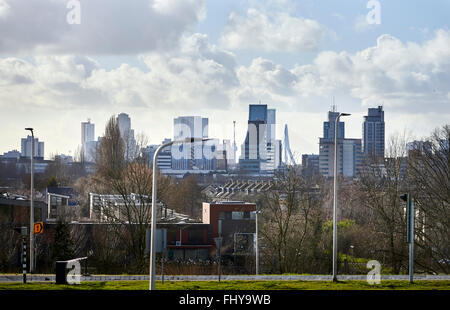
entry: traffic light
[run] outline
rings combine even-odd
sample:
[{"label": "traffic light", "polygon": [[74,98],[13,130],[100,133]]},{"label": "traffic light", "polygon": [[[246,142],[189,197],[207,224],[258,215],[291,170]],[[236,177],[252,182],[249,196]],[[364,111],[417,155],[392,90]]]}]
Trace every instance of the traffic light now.
[{"label": "traffic light", "polygon": [[412,216],[411,211],[411,201],[410,194],[408,193],[400,195],[400,197],[401,199],[406,202],[406,242],[409,243],[411,242],[411,221],[412,223],[411,216]]}]

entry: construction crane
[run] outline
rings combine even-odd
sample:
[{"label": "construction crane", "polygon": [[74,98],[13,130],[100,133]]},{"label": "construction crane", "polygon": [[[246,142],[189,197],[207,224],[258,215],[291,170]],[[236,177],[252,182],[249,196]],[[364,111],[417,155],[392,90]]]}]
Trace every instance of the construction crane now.
[{"label": "construction crane", "polygon": [[295,160],[293,156],[290,148],[288,130],[288,126],[289,125],[285,124],[284,137],[284,164],[287,165],[289,161],[291,166],[292,165],[295,166],[296,164]]}]

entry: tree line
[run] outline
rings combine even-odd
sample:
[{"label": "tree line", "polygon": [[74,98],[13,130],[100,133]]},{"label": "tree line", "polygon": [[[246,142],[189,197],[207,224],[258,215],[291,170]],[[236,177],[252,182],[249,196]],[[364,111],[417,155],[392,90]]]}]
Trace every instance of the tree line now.
[{"label": "tree line", "polygon": [[[388,140],[385,158],[365,158],[357,179],[339,178],[338,247],[339,273],[368,273],[364,263],[370,260],[378,260],[382,266],[382,272],[395,274],[408,273],[408,247],[406,241],[406,219],[405,204],[400,198],[401,194],[409,192],[415,198],[416,206],[415,242],[416,246],[415,260],[417,272],[430,273],[449,273],[450,269],[450,153],[448,142],[450,138],[450,125],[435,130],[427,139],[426,146],[406,152],[407,137],[398,134]],[[44,259],[38,266],[51,266],[54,260],[86,255],[91,252],[91,261],[102,272],[113,272],[145,273],[149,264],[145,252],[145,235],[151,219],[151,203],[153,170],[148,159],[138,151],[148,143],[143,135],[138,139],[136,148],[127,147],[115,118],[111,117],[106,126],[104,136],[99,145],[95,156],[96,166],[94,174],[81,176],[71,183],[80,195],[80,203],[87,213],[89,193],[116,195],[122,199],[120,208],[111,204],[103,206],[101,214],[106,219],[103,228],[93,228],[89,231],[68,223],[66,219],[60,218],[51,239],[41,241],[39,258]],[[242,199],[255,203],[260,211],[259,222],[261,273],[303,273],[330,274],[332,266],[332,231],[333,181],[319,176],[303,177],[300,167],[287,167],[274,177],[274,186],[268,191]],[[158,201],[178,212],[200,220],[202,204],[206,200],[194,175],[187,176],[182,180],[177,180],[158,174]],[[6,269],[12,257],[15,237],[0,233],[0,268]],[[128,157],[130,148],[137,153]],[[252,273],[252,266],[246,271]],[[7,223],[2,223],[1,230]]]}]

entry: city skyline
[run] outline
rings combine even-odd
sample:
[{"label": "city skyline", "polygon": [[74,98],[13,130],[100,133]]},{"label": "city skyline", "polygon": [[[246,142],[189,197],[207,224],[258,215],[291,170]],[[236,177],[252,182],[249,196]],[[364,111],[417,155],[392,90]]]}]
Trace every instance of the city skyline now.
[{"label": "city skyline", "polygon": [[[96,122],[94,122],[91,118],[87,118],[87,122],[82,121],[78,121],[79,125],[81,122],[81,136],[78,130],[78,140],[83,140],[83,133],[88,130],[83,128],[87,125],[91,126],[88,134],[90,138],[85,140],[90,151],[84,150],[83,155],[90,158],[92,157],[93,148],[99,143],[102,136],[103,136],[103,132],[92,140],[91,135],[94,135]],[[384,119],[384,113],[383,106],[379,106],[377,107],[368,107],[368,110],[364,113],[358,113],[362,115],[359,123],[359,127],[363,126],[363,132],[360,129],[359,136],[357,131],[352,130],[356,135],[348,134],[354,139],[364,140],[364,124],[370,111],[382,109]],[[330,133],[329,139],[334,139],[334,126],[332,121],[328,128],[327,125],[331,121],[326,121],[324,117],[316,126],[321,126],[321,133],[317,136],[310,136],[309,139],[317,139],[327,135],[325,133]],[[296,161],[301,162],[301,156],[304,154],[318,154],[320,149],[318,142],[316,146],[309,150],[311,151],[303,151],[295,152],[298,150],[293,150],[294,156]],[[67,152],[50,152],[50,154],[46,153],[44,157],[46,159],[50,159],[50,155],[65,155],[74,156],[79,149],[83,150],[83,143],[76,145],[75,149]],[[428,138],[432,131],[431,131],[426,135],[420,137],[409,134],[407,127],[404,132],[397,132],[394,134],[401,134],[406,133],[407,143],[414,142],[414,141]],[[240,132],[236,130],[236,136],[238,137],[242,136],[242,139],[236,138],[236,145],[243,145],[245,142],[245,136],[248,128]],[[170,133],[161,140],[171,139],[175,134],[176,130],[172,123],[187,116],[176,116],[171,121],[172,128],[174,128]],[[283,138],[280,133],[282,128],[284,128],[285,124],[277,122],[273,126],[277,128],[274,130],[280,132],[275,136],[276,140],[282,140]],[[8,153],[22,148],[20,141],[18,145],[0,152],[1,153]],[[158,145],[160,141],[150,138],[146,146],[154,145]],[[334,111],[338,107],[331,105],[327,113],[333,113],[335,114],[342,111]],[[118,119],[119,116],[124,116],[128,117],[128,123],[131,119],[128,114],[124,112],[113,115]],[[241,155],[242,148],[238,147],[236,153],[236,161],[238,161]],[[227,139],[222,137],[211,136],[211,138],[219,140],[228,140],[232,141],[232,137]],[[344,122],[343,119],[338,123],[347,125],[352,117],[347,117]],[[211,128],[208,122],[209,117],[204,117],[207,121],[206,127],[208,132]],[[129,131],[132,133],[131,139],[136,143],[134,137],[134,129]],[[254,105],[264,105],[261,103],[257,104],[249,104],[249,106]],[[354,120],[352,123],[353,127],[357,127]],[[342,128],[342,132],[346,135],[347,131]],[[339,130],[339,138],[341,138],[341,127]],[[384,136],[385,142],[390,136]],[[226,129],[229,131],[230,128],[229,123]],[[103,121],[106,124],[109,117]],[[23,144],[24,138],[20,138]],[[211,127],[215,129],[214,123]],[[439,127],[437,124],[433,129]],[[138,132],[139,135],[144,132]],[[217,130],[213,130],[213,132],[217,132]],[[270,109],[273,111],[277,109]],[[44,143],[45,141],[39,142]],[[284,159],[284,154],[282,156]]]},{"label": "city skyline", "polygon": [[[137,1],[135,6],[121,6],[120,2],[99,0],[82,3],[80,25],[66,23],[66,0],[42,4],[31,4],[25,0],[7,1],[0,9],[0,106],[2,110],[4,128],[0,145],[0,154],[19,148],[19,140],[25,136],[23,128],[33,126],[38,137],[45,142],[45,157],[55,154],[73,155],[79,144],[79,121],[89,118],[97,125],[97,135],[102,135],[108,118],[125,111],[132,119],[135,133],[145,133],[149,138],[149,144],[155,144],[172,135],[172,120],[181,115],[204,115],[210,122],[209,137],[233,140],[233,121],[236,121],[236,143],[240,146],[245,138],[247,108],[249,104],[266,104],[277,110],[277,139],[281,139],[284,123],[289,125],[291,149],[299,162],[301,154],[316,153],[325,113],[335,101],[338,110],[353,113],[346,121],[346,136],[361,138],[361,125],[369,107],[383,106],[385,113],[385,138],[405,130],[410,132],[410,141],[427,137],[436,127],[444,125],[450,117],[450,72],[448,65],[450,54],[450,33],[446,16],[450,4],[442,0],[429,3],[414,1],[407,6],[401,3],[381,2],[381,24],[368,24],[365,17],[368,13],[367,1],[355,1],[350,4],[339,4],[329,1],[319,4],[309,1],[228,1],[224,3],[197,0],[165,6],[159,1]],[[53,16],[35,27],[41,13]],[[132,29],[144,29],[139,36]],[[105,12],[104,16],[95,15],[99,10]],[[119,32],[120,27],[126,27],[126,32]]]}]

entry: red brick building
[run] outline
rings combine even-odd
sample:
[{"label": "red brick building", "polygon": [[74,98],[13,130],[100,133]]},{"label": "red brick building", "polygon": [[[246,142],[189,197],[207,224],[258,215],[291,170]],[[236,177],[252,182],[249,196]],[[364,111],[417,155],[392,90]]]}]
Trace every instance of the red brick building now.
[{"label": "red brick building", "polygon": [[256,210],[256,205],[252,203],[247,203],[240,201],[226,201],[214,203],[203,203],[202,218],[202,223],[176,223],[158,224],[158,227],[167,229],[167,246],[169,259],[202,259],[215,258],[217,251],[214,239],[219,236],[219,225],[222,229],[223,245],[222,252],[224,256],[239,253],[249,255],[253,250],[253,244],[255,229],[255,220],[254,213]]},{"label": "red brick building", "polygon": [[[224,255],[228,255],[237,254],[238,252],[247,253],[253,250],[253,244],[248,244],[249,242],[253,243],[255,228],[255,218],[256,204],[239,201],[223,201],[225,202],[209,203],[203,203],[203,207],[202,220],[204,224],[209,224],[211,227],[211,237],[214,251],[216,251],[216,247],[214,242],[214,238],[219,237],[219,231],[221,227],[221,236],[223,239],[223,246],[222,251]],[[246,246],[246,249],[242,249],[242,246]]]}]

